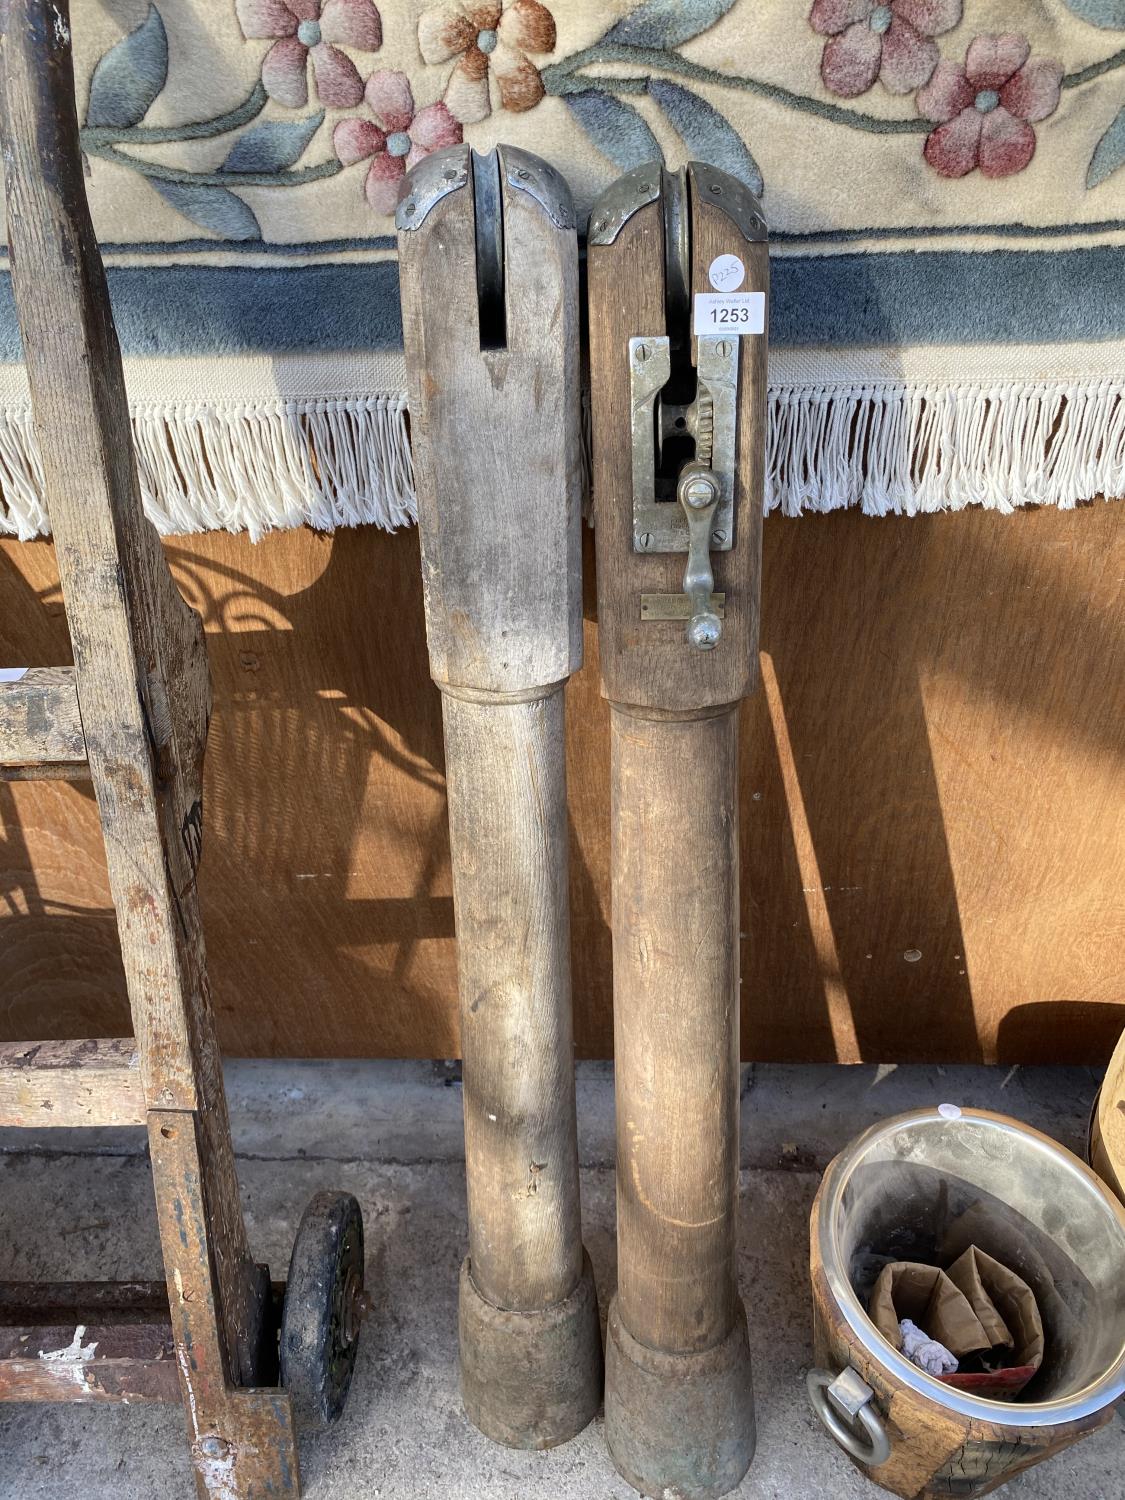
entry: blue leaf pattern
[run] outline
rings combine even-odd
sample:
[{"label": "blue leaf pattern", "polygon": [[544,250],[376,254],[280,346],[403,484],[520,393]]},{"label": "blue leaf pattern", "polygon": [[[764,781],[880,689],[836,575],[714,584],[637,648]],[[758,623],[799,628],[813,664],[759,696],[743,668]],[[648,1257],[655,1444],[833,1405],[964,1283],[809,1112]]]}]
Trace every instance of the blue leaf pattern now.
[{"label": "blue leaf pattern", "polygon": [[165,85],[168,67],[168,44],[163,20],[155,5],[151,4],[143,23],[100,58],[92,74],[86,123],[90,127],[128,128],[141,121]]},{"label": "blue leaf pattern", "polygon": [[654,160],[662,161],[662,151],[649,126],[635,109],[614,96],[595,89],[565,94],[566,102],[599,151],[623,170]]},{"label": "blue leaf pattern", "polygon": [[1063,0],[1068,8],[1081,19],[1095,26],[1105,29],[1125,29],[1125,0]]},{"label": "blue leaf pattern", "polygon": [[1097,187],[1125,163],[1125,108],[1122,108],[1097,144],[1089,164],[1086,182],[1088,190]]},{"label": "blue leaf pattern", "polygon": [[301,121],[268,121],[251,127],[237,140],[222,164],[220,171],[236,173],[277,171],[291,167],[301,156],[325,117],[321,111]]},{"label": "blue leaf pattern", "polygon": [[208,184],[202,185],[154,180],[152,185],[176,211],[193,222],[227,240],[243,241],[261,239],[261,230],[255,215],[248,205],[234,193],[223,187]]},{"label": "blue leaf pattern", "polygon": [[707,30],[732,8],[736,0],[648,0],[644,4],[617,23],[606,34],[603,40],[623,45],[658,48],[666,50],[676,47]]},{"label": "blue leaf pattern", "polygon": [[687,147],[690,156],[707,162],[729,173],[743,182],[758,196],[763,193],[763,179],[757,164],[742,139],[722,115],[703,99],[678,84],[655,78],[649,78],[647,88]]}]

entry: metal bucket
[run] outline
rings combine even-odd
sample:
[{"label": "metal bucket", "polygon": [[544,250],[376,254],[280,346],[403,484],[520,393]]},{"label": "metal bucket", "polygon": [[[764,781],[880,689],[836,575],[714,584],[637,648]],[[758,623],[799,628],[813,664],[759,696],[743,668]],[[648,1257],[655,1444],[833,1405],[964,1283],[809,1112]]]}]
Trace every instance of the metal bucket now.
[{"label": "metal bucket", "polygon": [[[1125,1386],[1125,1210],[1078,1158],[1033,1129],[1000,1115],[944,1106],[893,1117],[862,1134],[829,1165],[813,1206],[811,1255],[818,1368],[809,1373],[809,1395],[817,1414],[842,1447],[878,1483],[904,1497],[981,1495],[1107,1421]],[[1045,1330],[1044,1363],[1017,1403],[987,1399],[944,1385],[909,1362],[881,1336],[863,1309],[866,1296],[884,1256],[905,1259],[951,1259],[971,1242],[1015,1270],[1035,1292]]]}]

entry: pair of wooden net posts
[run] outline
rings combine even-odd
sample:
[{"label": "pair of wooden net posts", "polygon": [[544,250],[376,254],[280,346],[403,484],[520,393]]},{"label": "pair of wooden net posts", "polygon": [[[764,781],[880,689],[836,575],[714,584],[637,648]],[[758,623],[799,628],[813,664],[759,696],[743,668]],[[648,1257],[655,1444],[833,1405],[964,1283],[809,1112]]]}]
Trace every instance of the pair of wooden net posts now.
[{"label": "pair of wooden net posts", "polygon": [[[740,183],[698,162],[675,174],[654,163],[628,173],[594,206],[587,258],[600,662],[610,712],[615,1042],[618,1126],[618,1274],[603,1354],[597,1293],[581,1239],[570,989],[564,690],[582,655],[579,267],[574,210],[564,181],[539,159],[506,146],[482,156],[462,147],[427,158],[408,178],[397,219],[430,666],[443,700],[461,1011],[470,1244],[460,1282],[460,1376],[467,1415],[491,1438],[519,1447],[551,1447],[582,1430],[605,1398],[606,1438],[620,1473],[645,1494],[705,1497],[736,1487],[754,1452],[754,1423],[746,1320],[736,1283],[739,1041],[737,712],[755,683],[764,444],[766,235],[757,203]],[[0,689],[0,769],[6,776],[89,775],[98,799],[136,1037],[128,1041],[6,1046],[0,1056],[0,1124],[136,1124],[147,1128],[167,1284],[0,1288],[0,1398],[184,1401],[200,1496],[245,1500],[299,1492],[294,1416],[330,1421],[344,1403],[364,1309],[362,1221],[350,1194],[320,1193],[303,1217],[285,1286],[252,1259],[243,1226],[196,900],[209,686],[200,620],[182,601],[141,507],[120,358],[82,184],[66,4],[11,0],[3,45],[4,137],[11,264],[75,667],[37,670]],[[67,1345],[85,1327],[73,1370],[36,1356]]]}]

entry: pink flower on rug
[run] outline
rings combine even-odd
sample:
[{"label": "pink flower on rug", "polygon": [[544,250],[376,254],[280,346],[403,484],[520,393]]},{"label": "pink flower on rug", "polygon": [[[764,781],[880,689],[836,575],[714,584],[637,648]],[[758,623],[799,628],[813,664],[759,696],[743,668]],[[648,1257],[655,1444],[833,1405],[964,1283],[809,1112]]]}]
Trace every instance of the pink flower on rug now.
[{"label": "pink flower on rug", "polygon": [[342,119],[333,130],[333,144],[337,157],[345,167],[368,158],[372,161],[365,180],[365,194],[373,210],[380,215],[394,215],[400,184],[407,170],[437,149],[462,143],[462,128],[441,101],[416,112],[411,87],[404,72],[383,69],[369,78],[364,92],[375,122],[356,118]]},{"label": "pink flower on rug", "polygon": [[236,10],[243,33],[249,39],[276,39],[263,60],[261,75],[266,93],[278,103],[291,108],[302,108],[308,100],[307,66],[310,56],[320,102],[336,109],[356,106],[363,97],[363,82],[352,60],[339,47],[347,46],[364,51],[378,51],[382,41],[381,16],[372,0],[236,0]]},{"label": "pink flower on rug", "polygon": [[418,23],[419,48],[428,65],[457,59],[443,97],[453,116],[464,124],[479,122],[490,114],[489,73],[496,78],[502,107],[515,112],[530,110],[546,92],[538,69],[525,54],[552,52],[556,45],[556,24],[550,11],[538,0],[513,0],[506,5],[458,0],[432,6],[423,12]]},{"label": "pink flower on rug", "polygon": [[927,82],[938,64],[939,50],[932,38],[953,29],[962,18],[963,0],[831,0],[815,0],[808,19],[814,30],[829,37],[822,52],[821,71],[823,82],[830,91],[842,97],[854,97],[870,89],[878,77],[891,93],[905,94]]},{"label": "pink flower on rug", "polygon": [[999,178],[1025,169],[1036,150],[1036,136],[1031,124],[1052,114],[1059,104],[1062,67],[1056,59],[1044,57],[1031,58],[1028,40],[1015,34],[977,36],[970,44],[963,66],[943,59],[929,82],[916,96],[916,108],[924,118],[940,123],[926,138],[923,156],[940,175],[953,178],[962,177],[978,166],[985,177]]}]

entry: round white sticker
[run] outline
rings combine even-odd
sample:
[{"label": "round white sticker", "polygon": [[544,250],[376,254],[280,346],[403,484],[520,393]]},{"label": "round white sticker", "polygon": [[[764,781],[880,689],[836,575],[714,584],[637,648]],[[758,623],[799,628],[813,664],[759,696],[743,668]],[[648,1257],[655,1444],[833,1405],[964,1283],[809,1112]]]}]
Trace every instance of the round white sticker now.
[{"label": "round white sticker", "polygon": [[728,292],[737,290],[742,284],[745,274],[744,264],[738,256],[731,254],[725,254],[717,257],[712,261],[708,269],[709,281],[715,290]]}]

